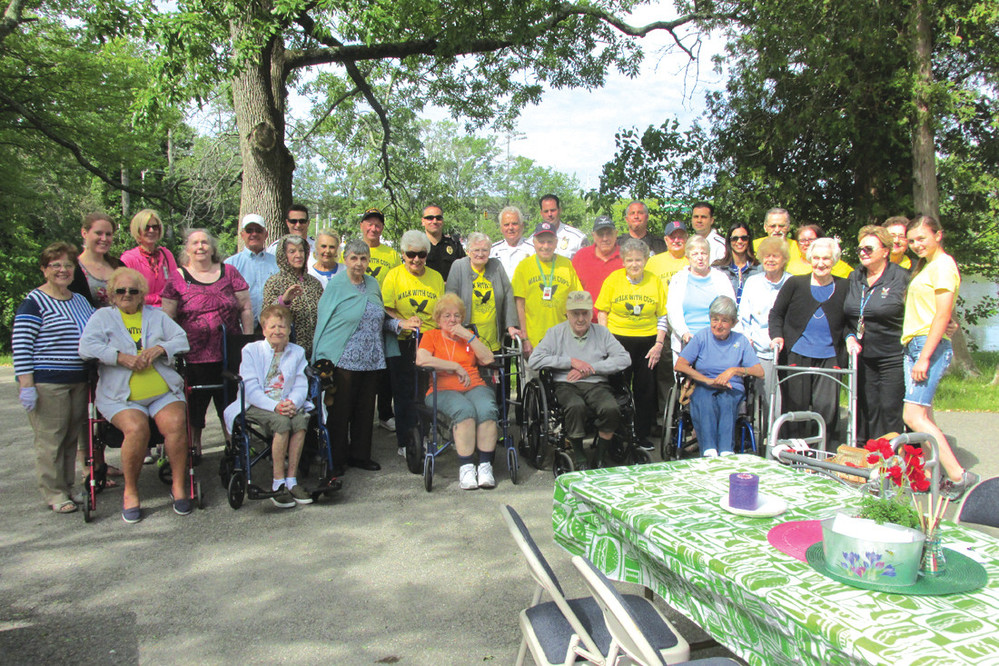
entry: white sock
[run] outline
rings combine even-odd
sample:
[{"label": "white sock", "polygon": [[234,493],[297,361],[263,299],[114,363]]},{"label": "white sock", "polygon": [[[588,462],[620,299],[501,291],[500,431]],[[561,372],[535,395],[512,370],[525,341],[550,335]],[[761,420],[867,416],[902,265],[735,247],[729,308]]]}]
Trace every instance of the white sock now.
[{"label": "white sock", "polygon": [[272,490],[275,491],[279,490],[282,484],[285,484],[285,479],[281,478],[283,479],[274,479],[272,483]]},{"label": "white sock", "polygon": [[287,477],[284,481],[286,486],[289,491],[297,485],[297,477]]}]

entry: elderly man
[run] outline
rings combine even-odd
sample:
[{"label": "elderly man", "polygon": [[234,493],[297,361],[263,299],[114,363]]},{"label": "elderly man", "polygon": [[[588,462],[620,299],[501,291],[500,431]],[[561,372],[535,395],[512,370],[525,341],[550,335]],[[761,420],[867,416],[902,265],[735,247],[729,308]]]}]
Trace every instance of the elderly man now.
[{"label": "elderly man", "polygon": [[764,230],[767,235],[763,237],[755,239],[753,243],[754,252],[758,252],[759,247],[763,240],[768,237],[775,237],[784,239],[788,246],[789,256],[797,256],[798,250],[798,246],[796,241],[790,237],[791,219],[789,212],[785,209],[776,207],[768,210],[765,215],[764,224]]},{"label": "elderly man", "polygon": [[574,291],[566,298],[566,320],[549,329],[527,363],[532,370],[549,369],[553,371],[556,397],[564,415],[564,431],[573,448],[576,470],[583,470],[589,466],[583,446],[587,416],[593,413],[598,434],[595,466],[601,466],[609,444],[620,422],[621,415],[617,402],[607,381],[609,375],[623,370],[630,365],[630,355],[605,326],[592,323],[593,299],[586,291]]},{"label": "elderly man", "polygon": [[512,284],[520,330],[526,332],[528,338],[524,342],[524,352],[529,355],[533,348],[540,342],[546,331],[563,320],[564,306],[569,292],[581,290],[581,285],[570,260],[555,253],[557,241],[555,229],[550,223],[542,221],[535,227],[534,238],[535,254],[520,263],[514,273]]},{"label": "elderly man", "polygon": [[461,244],[453,238],[443,234],[444,215],[442,209],[435,205],[429,205],[423,211],[421,221],[431,246],[426,262],[427,267],[435,269],[446,282],[451,266],[455,261],[466,256]]},{"label": "elderly man", "polygon": [[264,249],[268,235],[264,218],[257,214],[252,213],[243,217],[240,227],[240,237],[244,246],[243,250],[225,260],[225,263],[234,267],[248,284],[254,322],[258,322],[263,300],[263,288],[268,278],[279,271],[275,256]]},{"label": "elderly man", "polygon": [[709,263],[713,263],[718,260],[723,258],[726,252],[726,239],[713,228],[714,222],[713,207],[710,203],[702,201],[696,203],[692,206],[691,225],[693,232],[708,241],[710,253]]},{"label": "elderly man", "polygon": [[[590,294],[595,302],[598,298],[602,284],[611,273],[618,269],[623,268],[623,263],[617,242],[618,232],[613,221],[607,216],[598,216],[594,223],[593,230],[594,243],[579,250],[572,259],[573,266],[584,290]],[[592,321],[596,322],[596,310]]]},{"label": "elderly man", "polygon": [[[625,219],[630,237],[641,240],[649,247],[651,256],[668,251],[664,239],[649,233],[648,225],[649,213],[647,205],[641,201],[631,201],[626,209],[625,214]],[[624,239],[619,237],[618,244]]]},{"label": "elderly man", "polygon": [[559,198],[553,194],[545,194],[539,202],[542,221],[550,224],[555,231],[557,239],[556,253],[571,260],[576,252],[585,245],[586,237],[584,233],[578,229],[569,225],[560,222],[560,218],[562,210]]},{"label": "elderly man", "polygon": [[524,227],[523,214],[518,207],[508,206],[499,211],[499,225],[503,239],[492,244],[490,256],[499,260],[511,281],[518,264],[524,259],[534,254],[534,246],[532,240],[524,237]]},{"label": "elderly man", "polygon": [[[309,245],[309,256],[313,255],[315,248],[315,239],[308,235],[310,222],[308,208],[301,204],[292,204],[286,213],[285,217],[285,221],[288,234],[296,235],[307,241]],[[276,254],[277,249],[280,237],[268,246],[267,252],[271,254]]]},{"label": "elderly man", "polygon": [[[384,214],[377,208],[369,208],[362,215],[360,225],[361,238],[369,248],[370,257],[366,273],[374,277],[381,288],[389,271],[402,262],[396,250],[381,241],[385,223]],[[392,406],[392,390],[388,369],[379,370],[377,409],[378,409],[378,426],[393,433],[396,427]]]}]

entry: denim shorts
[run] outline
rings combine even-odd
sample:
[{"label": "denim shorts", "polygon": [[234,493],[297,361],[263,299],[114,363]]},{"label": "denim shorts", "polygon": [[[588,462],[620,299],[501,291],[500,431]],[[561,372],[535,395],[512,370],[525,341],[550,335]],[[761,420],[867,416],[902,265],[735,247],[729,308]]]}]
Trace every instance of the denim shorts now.
[{"label": "denim shorts", "polygon": [[904,352],[904,370],[905,392],[904,402],[930,407],[938,385],[943,375],[949,366],[953,356],[951,341],[942,338],[930,358],[930,362],[926,380],[918,383],[914,382],[911,376],[911,372],[921,353],[926,341],[926,336],[916,336],[905,345]]},{"label": "denim shorts", "polygon": [[111,422],[117,413],[127,410],[136,410],[144,413],[152,419],[166,406],[175,402],[186,402],[182,392],[175,393],[168,391],[166,393],[138,401],[127,400],[123,403],[119,403],[110,408],[100,410],[102,414],[108,422]]},{"label": "denim shorts", "polygon": [[[479,386],[466,391],[445,390],[437,392],[437,401],[438,409],[456,424],[469,419],[474,419],[477,425],[485,422],[498,420],[498,413],[493,390],[485,386]],[[433,394],[428,394],[425,399],[427,406],[433,407]]]}]

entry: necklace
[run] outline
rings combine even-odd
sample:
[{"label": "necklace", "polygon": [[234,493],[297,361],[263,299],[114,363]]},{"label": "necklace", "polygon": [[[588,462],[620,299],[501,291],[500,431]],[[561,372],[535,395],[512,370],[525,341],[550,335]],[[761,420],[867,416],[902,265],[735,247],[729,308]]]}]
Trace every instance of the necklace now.
[{"label": "necklace", "polygon": [[445,348],[448,352],[448,360],[453,361],[455,360],[453,355],[456,348],[457,341],[452,339],[450,347],[447,346],[448,340],[448,336],[442,332],[442,336],[444,341]]}]

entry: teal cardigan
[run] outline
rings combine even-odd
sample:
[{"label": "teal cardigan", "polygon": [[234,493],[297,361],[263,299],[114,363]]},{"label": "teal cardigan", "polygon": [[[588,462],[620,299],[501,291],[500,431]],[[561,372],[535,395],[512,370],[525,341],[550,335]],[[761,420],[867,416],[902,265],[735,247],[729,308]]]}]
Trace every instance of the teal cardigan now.
[{"label": "teal cardigan", "polygon": [[[369,275],[364,276],[366,290],[363,295],[350,281],[346,270],[334,275],[329,281],[319,302],[316,328],[314,336],[312,362],[322,359],[328,359],[337,365],[348,340],[356,331],[366,309],[367,302],[375,303],[379,308],[384,308],[381,292],[377,280]],[[385,357],[399,356],[399,349],[396,335],[383,330]]]}]

